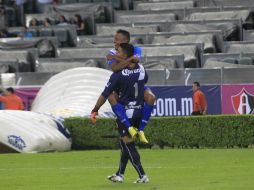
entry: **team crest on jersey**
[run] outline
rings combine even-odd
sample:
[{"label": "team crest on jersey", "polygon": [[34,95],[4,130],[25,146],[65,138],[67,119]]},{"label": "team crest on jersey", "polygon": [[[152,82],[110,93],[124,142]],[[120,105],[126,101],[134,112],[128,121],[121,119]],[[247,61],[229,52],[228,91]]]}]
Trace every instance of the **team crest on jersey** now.
[{"label": "team crest on jersey", "polygon": [[231,97],[231,101],[236,114],[251,114],[253,112],[254,106],[254,95],[248,92],[243,88],[240,93],[237,94]]}]

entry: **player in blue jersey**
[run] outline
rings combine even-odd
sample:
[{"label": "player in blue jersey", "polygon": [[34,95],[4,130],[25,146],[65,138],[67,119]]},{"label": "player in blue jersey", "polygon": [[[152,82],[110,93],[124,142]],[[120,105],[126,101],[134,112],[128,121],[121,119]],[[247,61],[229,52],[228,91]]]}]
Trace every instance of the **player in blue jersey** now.
[{"label": "player in blue jersey", "polygon": [[[142,111],[144,103],[144,86],[148,78],[146,74],[143,66],[139,64],[135,64],[127,67],[127,68],[112,74],[104,90],[98,99],[91,113],[98,112],[100,108],[105,102],[112,93],[114,91],[118,92],[118,100],[119,104],[123,106],[124,111],[129,118],[121,118],[117,117],[118,130],[121,137],[120,141],[121,151],[121,157],[118,171],[114,174],[112,176],[108,176],[108,179],[114,182],[123,182],[125,170],[129,159],[136,170],[139,176],[135,183],[147,183],[149,180],[145,173],[140,160],[140,156],[135,146],[134,138],[132,137],[122,121],[122,119],[128,119],[132,126],[139,127],[140,122],[142,115]],[[130,44],[126,43],[119,46],[117,55],[125,59],[133,55],[134,47]]]},{"label": "player in blue jersey", "polygon": [[[129,59],[124,59],[116,54],[116,52],[118,48],[121,43],[129,43],[130,39],[130,35],[128,31],[122,30],[118,30],[115,35],[114,38],[114,42],[115,48],[109,51],[108,55],[107,56],[108,63],[113,72],[116,72],[121,70],[134,63],[139,63],[141,59],[142,52],[140,47],[136,46],[134,46],[134,55],[128,58]],[[141,142],[148,143],[148,142],[144,134],[144,130],[147,123],[151,115],[155,101],[155,96],[152,92],[148,87],[144,87],[144,98],[145,104],[142,111],[142,118],[140,124],[138,128],[139,131],[138,136]],[[108,100],[112,107],[117,104],[117,97],[118,97],[117,93],[113,93],[113,94],[109,96]],[[118,107],[115,108],[117,109],[113,109],[114,113],[117,114],[116,111],[118,111]],[[131,131],[132,133],[131,134],[135,133],[135,131]],[[126,127],[128,128],[128,124]]]}]

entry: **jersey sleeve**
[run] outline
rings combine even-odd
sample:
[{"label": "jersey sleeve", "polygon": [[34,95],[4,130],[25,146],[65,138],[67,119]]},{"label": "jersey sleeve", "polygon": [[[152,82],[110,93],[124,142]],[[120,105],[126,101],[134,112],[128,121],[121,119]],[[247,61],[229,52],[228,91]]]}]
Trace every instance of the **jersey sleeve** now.
[{"label": "jersey sleeve", "polygon": [[110,94],[115,90],[117,89],[117,85],[118,77],[119,75],[117,73],[113,73],[110,78],[105,87],[104,90],[101,95],[105,98],[107,99]]},{"label": "jersey sleeve", "polygon": [[[115,62],[115,59],[107,59],[107,63],[110,65]],[[111,50],[107,52],[109,53],[107,54],[115,55],[117,53],[113,50]]]},{"label": "jersey sleeve", "polygon": [[134,56],[138,57],[140,60],[142,56],[142,51],[140,47],[136,46],[135,47],[134,52]]},{"label": "jersey sleeve", "polygon": [[145,70],[145,74],[144,83],[146,84],[148,81],[148,75],[146,71]]}]

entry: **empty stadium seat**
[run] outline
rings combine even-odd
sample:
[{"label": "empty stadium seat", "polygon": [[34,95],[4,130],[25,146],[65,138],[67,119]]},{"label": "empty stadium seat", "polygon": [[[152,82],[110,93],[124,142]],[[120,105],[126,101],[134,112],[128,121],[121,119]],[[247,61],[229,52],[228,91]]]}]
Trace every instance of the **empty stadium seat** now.
[{"label": "empty stadium seat", "polygon": [[60,45],[62,46],[66,45],[68,38],[68,34],[66,29],[65,28],[57,27],[58,28],[54,28],[54,34],[57,38]]},{"label": "empty stadium seat", "polygon": [[243,65],[253,65],[253,61],[252,58],[248,57],[244,57],[237,59],[238,63],[238,64]]},{"label": "empty stadium seat", "polygon": [[62,0],[63,5],[64,4],[75,3],[79,2],[76,0]]},{"label": "empty stadium seat", "polygon": [[225,58],[220,61],[233,64],[237,64],[237,60],[234,58]]},{"label": "empty stadium seat", "polygon": [[79,3],[91,3],[92,0],[78,0]]}]

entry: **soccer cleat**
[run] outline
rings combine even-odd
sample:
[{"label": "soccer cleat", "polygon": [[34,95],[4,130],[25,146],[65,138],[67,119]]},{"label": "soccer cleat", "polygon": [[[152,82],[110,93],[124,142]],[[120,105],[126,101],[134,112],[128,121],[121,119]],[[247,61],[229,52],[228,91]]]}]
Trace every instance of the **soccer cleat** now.
[{"label": "soccer cleat", "polygon": [[141,177],[143,178],[139,178],[133,183],[148,183],[149,182],[149,178],[145,175],[143,176]]},{"label": "soccer cleat", "polygon": [[137,130],[133,127],[131,127],[133,126],[129,127],[128,132],[129,130],[129,133],[133,139],[137,134]]},{"label": "soccer cleat", "polygon": [[122,183],[124,180],[124,176],[122,175],[118,175],[114,174],[112,175],[107,177],[107,179],[113,182],[117,182]]},{"label": "soccer cleat", "polygon": [[147,140],[143,131],[139,131],[138,134],[139,140],[144,143],[148,144],[148,140]]}]

